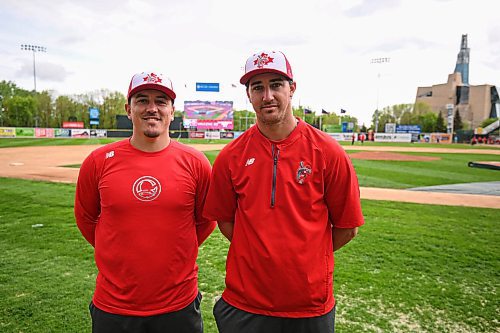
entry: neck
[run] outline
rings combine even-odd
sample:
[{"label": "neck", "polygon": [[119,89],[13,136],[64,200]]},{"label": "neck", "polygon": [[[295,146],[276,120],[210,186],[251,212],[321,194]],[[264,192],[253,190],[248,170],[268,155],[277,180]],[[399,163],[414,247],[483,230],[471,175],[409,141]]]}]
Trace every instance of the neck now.
[{"label": "neck", "polygon": [[140,137],[136,135],[132,135],[130,142],[133,147],[141,151],[148,152],[155,152],[160,151],[164,149],[169,145],[171,140],[169,136],[165,137],[167,138],[161,136],[156,138],[143,137],[143,136]]},{"label": "neck", "polygon": [[273,141],[280,141],[286,139],[290,135],[297,125],[298,121],[291,113],[290,116],[285,118],[284,121],[279,123],[270,125],[264,124],[257,119],[257,124],[258,128],[263,135],[269,139]]}]

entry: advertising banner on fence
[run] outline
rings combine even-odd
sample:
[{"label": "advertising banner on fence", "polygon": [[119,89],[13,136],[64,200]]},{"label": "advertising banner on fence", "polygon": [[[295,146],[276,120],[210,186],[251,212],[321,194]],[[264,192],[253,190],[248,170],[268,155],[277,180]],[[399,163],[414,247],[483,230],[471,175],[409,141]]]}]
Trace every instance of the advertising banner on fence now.
[{"label": "advertising banner on fence", "polygon": [[67,138],[71,137],[71,130],[69,129],[55,129],[54,134],[56,138]]},{"label": "advertising banner on fence", "polygon": [[412,133],[376,133],[374,135],[374,141],[377,142],[411,142],[412,137]]},{"label": "advertising banner on fence", "polygon": [[106,138],[107,136],[107,130],[97,129],[91,129],[90,132],[90,137],[95,138]]},{"label": "advertising banner on fence", "polygon": [[17,129],[13,128],[0,127],[0,137],[5,138],[11,138],[16,137],[16,130]]},{"label": "advertising banner on fence", "polygon": [[208,131],[206,132],[205,133],[205,139],[217,140],[221,138],[220,133],[219,131],[214,131],[210,132]]},{"label": "advertising banner on fence", "polygon": [[220,138],[229,139],[234,139],[235,135],[234,137],[234,132],[220,132]]},{"label": "advertising banner on fence", "polygon": [[443,133],[431,133],[430,136],[430,142],[433,143],[452,143],[452,136],[451,134]]},{"label": "advertising banner on fence", "polygon": [[215,129],[224,129],[228,130],[233,129],[233,101],[217,101],[213,102],[209,101],[184,101],[184,112],[183,125],[185,128],[208,129],[214,130]]},{"label": "advertising banner on fence", "polygon": [[17,137],[33,137],[35,136],[35,132],[34,128],[15,128],[16,136]]},{"label": "advertising banner on fence", "polygon": [[54,138],[54,129],[52,128],[35,128],[35,137],[40,138]]},{"label": "advertising banner on fence", "polygon": [[[351,133],[326,133],[329,135],[333,138],[338,141],[351,141],[352,139],[353,134]],[[357,137],[356,135],[355,139],[355,141]]]},{"label": "advertising banner on fence", "polygon": [[197,139],[201,139],[205,138],[205,132],[200,132],[193,131],[189,132],[189,138]]},{"label": "advertising banner on fence", "polygon": [[74,138],[89,138],[90,136],[90,130],[88,129],[72,129],[71,132],[71,137]]}]

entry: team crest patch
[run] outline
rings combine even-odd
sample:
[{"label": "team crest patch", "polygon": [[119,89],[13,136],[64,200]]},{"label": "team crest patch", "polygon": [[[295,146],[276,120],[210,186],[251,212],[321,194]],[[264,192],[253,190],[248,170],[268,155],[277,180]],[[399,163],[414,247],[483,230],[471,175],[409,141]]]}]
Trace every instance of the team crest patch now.
[{"label": "team crest patch", "polygon": [[132,190],[133,193],[136,198],[141,201],[152,201],[156,199],[160,195],[161,191],[161,185],[159,181],[155,178],[151,176],[144,176],[139,178],[134,182]]},{"label": "team crest patch", "polygon": [[146,75],[148,76],[143,77],[143,81],[145,82],[152,83],[162,83],[162,79],[156,74],[154,73],[150,73]]},{"label": "team crest patch", "polygon": [[269,55],[264,52],[257,56],[257,57],[254,61],[254,65],[258,67],[258,68],[262,68],[266,65],[270,63],[273,63],[274,58],[270,57],[269,56]]},{"label": "team crest patch", "polygon": [[296,178],[297,183],[301,184],[301,185],[305,183],[306,177],[312,173],[312,170],[310,166],[308,165],[304,165],[304,163],[302,160],[299,165],[299,168],[297,169]]}]

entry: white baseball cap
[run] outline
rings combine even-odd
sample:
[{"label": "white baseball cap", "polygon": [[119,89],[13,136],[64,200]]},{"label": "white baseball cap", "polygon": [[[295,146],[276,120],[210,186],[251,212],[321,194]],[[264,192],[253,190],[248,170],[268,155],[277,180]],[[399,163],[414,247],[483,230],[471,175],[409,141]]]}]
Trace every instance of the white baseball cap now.
[{"label": "white baseball cap", "polygon": [[293,76],[291,67],[286,57],[282,52],[278,51],[262,51],[254,54],[247,59],[245,67],[245,74],[240,78],[240,83],[246,85],[250,78],[258,74],[266,73],[270,72],[280,74],[292,80],[293,80]]},{"label": "white baseball cap", "polygon": [[173,100],[175,100],[176,96],[175,92],[174,92],[171,80],[162,74],[151,72],[143,72],[134,75],[131,80],[128,91],[127,98],[128,100],[135,94],[140,91],[148,89],[158,90],[163,92]]}]

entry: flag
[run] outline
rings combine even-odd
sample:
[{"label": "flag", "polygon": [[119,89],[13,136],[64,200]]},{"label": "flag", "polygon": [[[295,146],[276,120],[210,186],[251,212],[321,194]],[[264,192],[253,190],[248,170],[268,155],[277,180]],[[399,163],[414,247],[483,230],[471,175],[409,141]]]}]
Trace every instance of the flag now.
[{"label": "flag", "polygon": [[340,111],[341,115],[342,114],[346,113],[346,110],[342,109]]},{"label": "flag", "polygon": [[325,111],[327,110],[322,109],[322,114],[329,114],[329,112]]},{"label": "flag", "polygon": [[304,109],[304,113],[307,114],[312,114],[313,113],[312,110],[305,108]]}]

